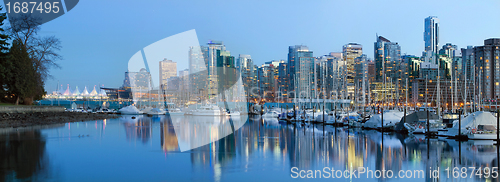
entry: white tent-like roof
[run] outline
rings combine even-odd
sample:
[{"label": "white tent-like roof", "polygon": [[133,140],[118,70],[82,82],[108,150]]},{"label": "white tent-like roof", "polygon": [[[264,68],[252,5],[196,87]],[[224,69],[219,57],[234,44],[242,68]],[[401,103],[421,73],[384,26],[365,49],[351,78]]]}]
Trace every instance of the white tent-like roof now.
[{"label": "white tent-like roof", "polygon": [[78,88],[78,86],[76,86],[76,88],[73,93],[72,95],[75,96],[79,96],[81,94]]},{"label": "white tent-like roof", "polygon": [[57,94],[62,95],[63,95],[65,91],[62,86],[62,84],[60,88],[57,92]]},{"label": "white tent-like roof", "polygon": [[106,90],[101,90],[100,94],[98,95],[102,97],[107,97],[107,95],[105,91]]},{"label": "white tent-like roof", "polygon": [[89,94],[89,93],[86,86],[85,86],[83,91],[82,94],[84,96],[88,96]]},{"label": "white tent-like roof", "polygon": [[69,87],[69,86],[68,84],[66,91],[62,94],[66,96],[67,96],[71,95],[71,91]]},{"label": "white tent-like roof", "polygon": [[93,91],[88,95],[91,96],[97,96],[98,94],[95,88],[95,85],[93,89]]}]

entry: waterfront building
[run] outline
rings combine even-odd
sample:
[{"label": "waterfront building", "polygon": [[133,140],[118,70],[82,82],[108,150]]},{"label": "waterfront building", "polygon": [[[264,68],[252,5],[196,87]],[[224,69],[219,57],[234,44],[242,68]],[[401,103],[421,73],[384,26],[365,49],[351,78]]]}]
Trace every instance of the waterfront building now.
[{"label": "waterfront building", "polygon": [[236,100],[241,97],[235,93],[240,93],[241,89],[239,86],[233,87],[239,79],[239,74],[236,68],[236,64],[234,56],[231,56],[230,52],[225,50],[216,50],[217,59],[217,63],[216,68],[217,80],[217,85],[213,93],[218,94],[210,96],[216,96],[220,93],[225,92],[225,98],[220,98],[216,100],[221,101],[224,99],[231,102]]},{"label": "waterfront building", "polygon": [[190,86],[189,88],[191,94],[197,96],[190,99],[197,100],[203,95],[207,95],[206,89],[207,89],[208,74],[207,70],[208,66],[208,47],[204,46],[193,46],[189,48],[189,82]]},{"label": "waterfront building", "polygon": [[[448,80],[440,80],[439,89],[437,87],[437,81],[436,77],[429,77],[428,79],[424,78],[418,78],[413,80],[412,85],[412,91],[411,100],[416,107],[424,107],[426,102],[430,107],[436,107],[438,102],[437,98],[438,91],[440,91],[440,106],[441,106],[440,110],[445,109],[451,110],[453,105],[456,107],[460,106],[460,108],[471,101],[467,99],[467,103],[464,103],[464,89],[467,89],[467,95],[471,96],[473,91],[473,87],[469,87],[465,88],[462,83],[454,90],[454,84]],[[470,85],[473,83],[469,82],[466,84]],[[425,83],[427,79],[427,84]],[[425,91],[427,87],[427,92]]]},{"label": "waterfront building", "polygon": [[[288,97],[293,98],[297,95],[298,98],[302,97],[311,96],[307,94],[306,90],[310,85],[309,83],[314,79],[311,74],[314,63],[313,51],[310,51],[308,47],[303,45],[297,45],[293,46],[289,46],[288,59],[288,68],[289,72],[288,79],[289,84],[288,89],[289,93]],[[302,96],[298,93],[305,92]]]},{"label": "waterfront building", "polygon": [[424,41],[425,47],[424,56],[423,56],[426,62],[431,62],[431,61],[435,63],[437,60],[435,55],[438,54],[439,36],[439,19],[435,16],[430,16],[424,19]]},{"label": "waterfront building", "polygon": [[360,63],[355,62],[355,58],[360,57],[362,54],[362,46],[361,44],[353,43],[349,43],[345,45],[344,45],[342,51],[343,49],[343,59],[344,57],[346,63],[344,67],[346,71],[345,75],[344,76],[346,81],[348,98],[352,98],[354,95],[355,86],[354,82],[354,78],[356,73],[355,69],[355,65]]},{"label": "waterfront building", "polygon": [[260,95],[264,101],[269,102],[273,102],[275,98],[275,79],[274,66],[275,65],[266,63],[259,67],[258,76],[258,81],[259,85]]},{"label": "waterfront building", "polygon": [[278,88],[278,95],[282,101],[288,101],[288,87],[289,83],[288,78],[288,63],[284,61],[282,63],[281,61],[278,67],[278,78],[277,82]]},{"label": "waterfront building", "polygon": [[175,77],[171,77],[167,79],[167,84],[165,84],[166,86],[166,90],[173,91],[179,91],[180,86],[180,82],[181,82],[179,77],[177,76],[173,76]]},{"label": "waterfront building", "polygon": [[374,82],[376,81],[375,77],[376,79],[376,72],[375,65],[375,61],[370,59],[370,60],[367,61],[368,78],[368,81],[370,82]]},{"label": "waterfront building", "polygon": [[254,65],[253,60],[252,60],[250,55],[240,54],[237,60],[239,60],[237,62],[240,66],[240,71],[242,79],[244,89],[245,93],[245,97],[249,100],[257,97],[259,95],[255,92],[252,92],[252,88],[256,87],[256,82],[254,74]]},{"label": "waterfront building", "polygon": [[406,73],[405,64],[403,64],[400,53],[401,49],[398,43],[392,42],[386,38],[382,36],[377,35],[377,39],[374,45],[375,68],[376,70],[376,81],[386,83],[392,83],[396,85],[396,98],[400,100],[400,96],[404,96],[405,86],[405,80],[401,79],[404,78]]},{"label": "waterfront building", "polygon": [[[426,79],[437,79],[438,75],[438,65],[436,64],[431,63],[427,62],[422,62],[421,61],[420,66],[419,78]],[[441,68],[439,75],[443,75],[444,72]]]},{"label": "waterfront building", "polygon": [[159,62],[159,73],[160,79],[159,77],[160,82],[160,86],[161,88],[168,87],[167,82],[167,81],[170,77],[174,77],[177,76],[177,63],[171,60],[169,60],[165,58],[164,60]]},{"label": "waterfront building", "polygon": [[439,65],[440,66],[439,69],[443,71],[441,72],[440,73],[440,79],[451,79],[452,71],[452,69],[453,59],[449,57],[446,55],[442,54],[438,54],[437,57],[438,57]]},{"label": "waterfront building", "polygon": [[486,100],[495,100],[500,99],[500,58],[499,60],[500,52],[500,38],[491,38],[484,40],[484,46],[478,46],[474,47],[474,68],[476,87],[475,89],[480,92],[475,94],[478,95],[480,99],[480,104]]},{"label": "waterfront building", "polygon": [[420,67],[422,62],[423,62],[419,57],[412,55],[406,55],[402,56],[403,63],[404,62],[405,62],[407,66],[407,73],[408,73],[406,78],[408,78],[408,99],[409,101],[412,97],[413,91],[412,93],[413,85],[413,80],[414,80],[420,77]]},{"label": "waterfront building", "polygon": [[[363,53],[360,57],[356,58],[355,59],[355,71],[356,73],[354,79],[355,89],[355,97],[357,101],[362,102],[363,98],[364,97],[366,102],[368,92],[366,91],[369,87],[368,72],[368,65],[367,63],[369,62],[367,56]],[[364,95],[363,94],[364,91]]]},{"label": "waterfront building", "polygon": [[[218,62],[220,58],[220,60],[224,60],[224,57],[227,57],[225,51],[226,49],[222,41],[212,41],[212,40],[208,42],[208,49],[207,53],[208,57],[207,59],[208,65],[207,63],[208,72],[207,76],[208,80],[207,84],[208,84],[207,90],[208,92],[208,98],[213,99],[215,99],[218,94],[219,84],[219,79],[217,71],[218,66],[220,66],[224,63],[220,62]],[[224,53],[223,57],[219,58],[220,57],[220,53]]]},{"label": "waterfront building", "polygon": [[189,69],[185,69],[180,71],[179,72],[179,90],[183,99],[181,100],[186,101],[188,101],[190,98],[190,94],[189,90],[190,85],[189,80]]},{"label": "waterfront building", "polygon": [[326,65],[322,66],[322,68],[327,70],[324,70],[326,79],[324,84],[323,84],[325,88],[325,91],[328,97],[326,98],[334,98],[338,99],[342,98],[341,95],[343,86],[342,75],[345,64],[345,60],[343,60],[343,54],[339,52],[331,52],[330,54],[322,56],[318,58],[317,58],[319,62]]},{"label": "waterfront building", "polygon": [[474,47],[472,46],[467,46],[467,48],[463,48],[461,49],[462,59],[462,71],[463,79],[469,80],[473,80],[474,76],[473,74],[473,70],[474,64],[473,66],[474,56]]},{"label": "waterfront building", "polygon": [[441,47],[443,48],[439,50],[439,54],[443,54],[449,56],[447,57],[454,58],[456,56],[457,46],[450,43],[447,43]]}]

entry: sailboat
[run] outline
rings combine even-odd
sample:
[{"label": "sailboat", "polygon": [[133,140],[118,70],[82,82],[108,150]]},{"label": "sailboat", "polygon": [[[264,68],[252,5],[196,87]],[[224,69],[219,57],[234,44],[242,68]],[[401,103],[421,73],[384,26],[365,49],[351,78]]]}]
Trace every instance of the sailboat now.
[{"label": "sailboat", "polygon": [[[497,134],[496,134],[498,126],[497,127],[496,121],[497,119],[493,113],[485,111],[479,111],[472,113],[463,119],[460,124],[461,124],[460,129],[461,135],[466,135],[470,139],[497,139]],[[458,135],[459,121],[454,121],[453,127],[449,129],[446,135],[450,136],[454,136]]]}]

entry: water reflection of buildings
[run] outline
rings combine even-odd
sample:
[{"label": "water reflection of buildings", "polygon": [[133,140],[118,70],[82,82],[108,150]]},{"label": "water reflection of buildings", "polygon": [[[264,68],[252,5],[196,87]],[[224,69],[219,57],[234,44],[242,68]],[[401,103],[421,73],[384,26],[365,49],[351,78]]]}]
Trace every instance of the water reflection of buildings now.
[{"label": "water reflection of buildings", "polygon": [[[423,170],[421,181],[432,181],[428,169],[441,169],[441,177],[439,181],[451,181],[446,177],[445,168],[464,167],[496,167],[498,162],[497,158],[496,147],[491,145],[480,145],[476,142],[459,143],[454,141],[433,139],[428,141],[413,137],[391,134],[382,134],[376,131],[365,131],[327,126],[318,125],[313,127],[305,127],[281,124],[276,121],[265,121],[259,118],[251,118],[242,128],[216,142],[194,149],[189,153],[194,172],[198,170],[209,171],[210,177],[217,181],[221,179],[226,173],[242,172],[279,171],[291,174],[291,167],[307,170],[322,170],[326,167],[342,170],[356,169],[361,166],[373,170]],[[171,121],[162,124],[162,146],[164,150],[176,149],[177,142],[171,127],[180,127],[182,122],[186,125],[195,125],[184,119],[177,121]],[[213,126],[212,132],[226,133],[223,129],[219,128],[219,124],[207,123],[189,130],[197,133]],[[371,179],[377,181],[392,181],[387,179]],[[474,178],[474,181],[483,181],[484,179]],[[227,122],[223,119],[221,123]]]},{"label": "water reflection of buildings", "polygon": [[[126,135],[126,139],[129,141],[135,140],[137,139],[142,140],[143,143],[147,143],[150,138],[151,138],[152,134],[152,123],[151,118],[139,116],[138,115],[137,119],[132,119],[128,122],[124,122],[123,124],[125,128]],[[129,117],[131,116],[126,116]]]},{"label": "water reflection of buildings", "polygon": [[161,146],[163,151],[177,151],[178,149],[178,144],[177,139],[171,120],[165,120],[160,123],[160,130]]}]

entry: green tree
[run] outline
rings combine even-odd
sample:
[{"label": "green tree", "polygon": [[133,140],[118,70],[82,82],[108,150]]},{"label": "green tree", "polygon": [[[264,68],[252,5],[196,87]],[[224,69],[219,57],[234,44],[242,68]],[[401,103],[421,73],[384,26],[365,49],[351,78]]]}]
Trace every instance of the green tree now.
[{"label": "green tree", "polygon": [[[9,75],[9,71],[11,66],[9,59],[7,58],[7,54],[6,54],[9,48],[9,43],[6,41],[10,38],[9,37],[5,32],[4,28],[4,20],[6,20],[6,13],[0,13],[0,101],[1,101],[5,100],[5,96],[7,96],[6,87],[6,79]],[[0,11],[3,9],[0,5]]]},{"label": "green tree", "polygon": [[18,105],[22,100],[24,104],[28,105],[32,103],[32,98],[34,98],[39,88],[40,80],[35,69],[35,66],[26,49],[19,40],[14,40],[10,49],[9,54],[9,58],[12,65],[11,69],[11,73],[9,78],[7,78],[8,91],[15,97],[15,104]]},{"label": "green tree", "polygon": [[[46,93],[44,89],[44,81],[50,77],[49,70],[52,67],[59,68],[55,61],[62,59],[60,55],[57,52],[61,49],[60,40],[53,36],[45,36],[47,37],[38,36],[38,32],[40,29],[40,19],[27,15],[16,18],[11,18],[10,20],[9,35],[12,40],[16,42],[17,46],[23,47],[23,49],[17,48],[13,51],[17,51],[17,55],[12,55],[15,60],[11,60],[11,64],[20,60],[24,61],[25,56],[24,52],[26,52],[31,62],[31,65],[35,72],[32,75],[30,69],[30,80],[25,82],[21,81],[20,83],[28,84],[26,88],[29,88],[29,92],[24,90],[18,85],[11,85],[16,91],[19,97],[15,97],[17,104],[20,98],[27,105],[31,104],[34,100],[41,99]],[[17,67],[10,70],[13,72],[18,72]],[[20,84],[17,82],[9,82],[9,84]],[[24,64],[18,66],[25,66]]]}]

